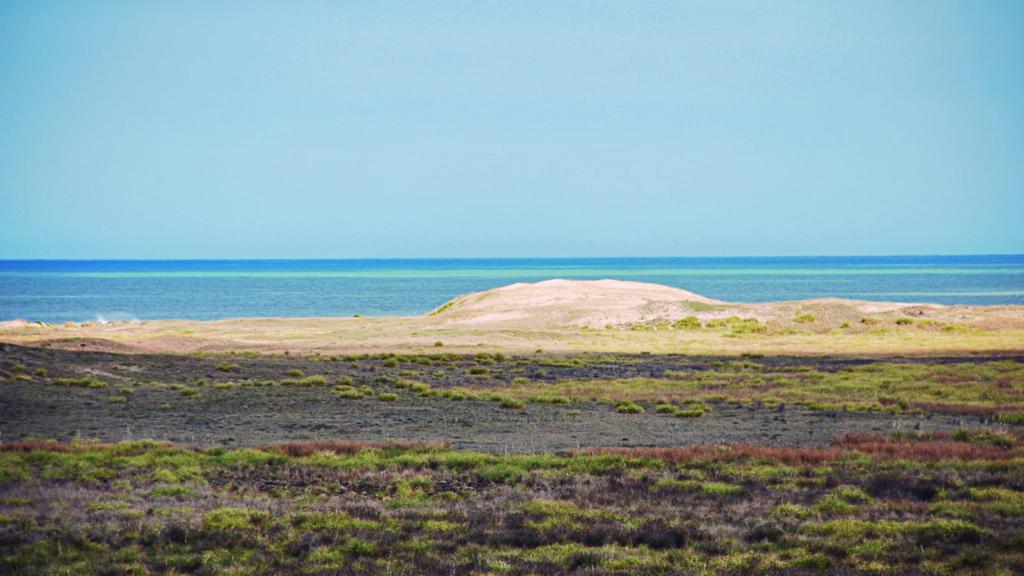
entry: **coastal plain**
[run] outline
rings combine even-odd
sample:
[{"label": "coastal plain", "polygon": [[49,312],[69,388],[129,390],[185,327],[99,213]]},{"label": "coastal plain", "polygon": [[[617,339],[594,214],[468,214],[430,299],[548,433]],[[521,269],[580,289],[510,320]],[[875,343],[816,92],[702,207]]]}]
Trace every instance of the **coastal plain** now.
[{"label": "coastal plain", "polygon": [[624,282],[548,281],[463,296],[420,318],[262,319],[46,324],[12,321],[0,328],[0,572],[15,574],[308,574],[1011,574],[1024,572],[1024,315],[1020,306],[976,307],[824,300],[759,304],[725,303],[668,287]]}]

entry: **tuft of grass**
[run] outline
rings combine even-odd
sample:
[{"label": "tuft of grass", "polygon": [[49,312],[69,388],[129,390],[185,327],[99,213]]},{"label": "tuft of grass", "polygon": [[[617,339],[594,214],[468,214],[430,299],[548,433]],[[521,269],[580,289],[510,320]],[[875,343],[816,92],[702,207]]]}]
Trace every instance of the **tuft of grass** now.
[{"label": "tuft of grass", "polygon": [[794,323],[802,324],[813,323],[816,319],[814,315],[808,314],[802,314],[793,318]]},{"label": "tuft of grass", "polygon": [[724,495],[730,495],[742,492],[742,488],[738,486],[720,482],[704,482],[700,484],[700,488],[705,494]]},{"label": "tuft of grass", "polygon": [[303,375],[303,371],[298,369],[289,369],[285,374],[290,377],[296,378],[304,376]]},{"label": "tuft of grass", "polygon": [[332,393],[336,396],[343,399],[363,399],[366,395],[362,390],[349,386],[336,386]]},{"label": "tuft of grass", "polygon": [[619,413],[627,414],[644,413],[644,408],[640,405],[628,400],[626,400],[615,403],[615,411]]},{"label": "tuft of grass", "polygon": [[395,401],[399,398],[398,394],[382,392],[377,395],[378,399],[382,401]]},{"label": "tuft of grass", "polygon": [[702,325],[699,319],[694,316],[688,316],[676,321],[672,324],[672,328],[679,330],[691,330],[700,329]]},{"label": "tuft of grass", "polygon": [[79,379],[67,378],[60,378],[53,381],[54,384],[64,386],[69,386],[91,388],[107,388],[109,384],[92,376],[87,376]]},{"label": "tuft of grass", "polygon": [[513,398],[508,397],[504,397],[500,399],[499,404],[500,408],[507,409],[521,409],[525,408],[525,402],[521,400]]},{"label": "tuft of grass", "polygon": [[240,371],[240,365],[225,362],[216,365],[215,369],[222,372],[230,373],[234,373]]},{"label": "tuft of grass", "polygon": [[222,507],[207,512],[202,519],[202,524],[207,530],[233,533],[247,531],[254,527],[268,523],[271,516],[265,512],[242,508]]}]

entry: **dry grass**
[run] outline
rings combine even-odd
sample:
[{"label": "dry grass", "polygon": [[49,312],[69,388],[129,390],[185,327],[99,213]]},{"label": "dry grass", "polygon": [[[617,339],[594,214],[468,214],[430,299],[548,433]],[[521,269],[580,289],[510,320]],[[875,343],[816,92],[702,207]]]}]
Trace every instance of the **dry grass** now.
[{"label": "dry grass", "polygon": [[751,353],[778,355],[951,354],[978,352],[1024,352],[1024,329],[1013,327],[972,328],[947,331],[894,325],[879,328],[822,332],[782,329],[759,333],[735,334],[728,328],[689,330],[660,329],[638,330],[619,328],[609,330],[578,327],[483,327],[451,326],[434,317],[408,318],[235,319],[211,322],[185,321],[151,321],[135,324],[74,324],[66,326],[27,325],[0,329],[0,342],[119,352],[143,352],[250,351],[299,354],[422,353],[434,352],[436,341],[444,341],[444,350],[459,353],[479,352],[532,353],[538,349],[556,353],[593,352],[713,354],[732,355]]},{"label": "dry grass", "polygon": [[447,444],[442,442],[430,443],[384,442],[363,442],[336,440],[311,440],[309,441],[297,441],[273,444],[262,448],[267,451],[279,453],[291,457],[299,457],[308,456],[319,453],[346,454],[354,454],[367,449],[390,450],[417,450],[440,449],[446,448]]}]

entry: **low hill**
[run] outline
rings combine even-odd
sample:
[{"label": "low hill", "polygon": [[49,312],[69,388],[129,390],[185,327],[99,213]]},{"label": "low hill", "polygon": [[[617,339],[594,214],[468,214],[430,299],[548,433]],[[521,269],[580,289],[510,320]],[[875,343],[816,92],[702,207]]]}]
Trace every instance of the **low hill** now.
[{"label": "low hill", "polygon": [[451,324],[473,325],[510,324],[558,326],[591,326],[617,325],[640,322],[666,317],[674,317],[689,309],[686,305],[695,304],[699,307],[717,306],[725,303],[680,289],[657,284],[614,280],[583,281],[556,279],[533,283],[520,283],[455,298],[430,314]]},{"label": "low hill", "polygon": [[833,298],[751,304],[719,301],[689,291],[657,284],[606,279],[593,281],[556,279],[533,283],[520,283],[455,298],[431,313],[431,317],[451,326],[555,328],[587,326],[597,328],[673,323],[690,318],[704,323],[733,318],[754,319],[761,323],[785,326],[791,325],[823,331],[856,324],[871,324],[876,321],[905,319],[916,322],[929,319],[978,327],[1024,327],[1024,308],[1018,306],[978,307],[852,300]]}]

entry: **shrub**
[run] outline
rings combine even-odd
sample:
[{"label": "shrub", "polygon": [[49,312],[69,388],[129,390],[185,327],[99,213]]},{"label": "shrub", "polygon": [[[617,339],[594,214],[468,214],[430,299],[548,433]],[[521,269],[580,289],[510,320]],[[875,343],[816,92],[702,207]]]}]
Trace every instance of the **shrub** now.
[{"label": "shrub", "polygon": [[444,346],[443,342],[439,340],[434,343],[434,347],[442,347]]},{"label": "shrub", "polygon": [[190,496],[194,495],[194,491],[188,487],[176,484],[172,485],[164,486],[153,488],[149,493],[150,496],[158,497],[162,496],[166,497],[177,496]]},{"label": "shrub", "polygon": [[232,532],[245,530],[256,524],[261,523],[269,519],[269,513],[241,508],[219,508],[206,513],[203,518],[203,526],[210,530]]},{"label": "shrub", "polygon": [[899,318],[896,320],[896,324],[901,326],[914,324],[913,323],[915,322],[911,319],[909,318]]},{"label": "shrub", "polygon": [[615,411],[619,413],[643,413],[645,408],[629,400],[617,402],[615,406]]},{"label": "shrub", "polygon": [[836,488],[833,493],[836,497],[846,502],[853,504],[868,503],[872,501],[872,498],[869,494],[859,487],[847,485],[843,485]]},{"label": "shrub", "polygon": [[398,365],[398,360],[395,358],[390,358],[386,360],[381,364],[385,367],[397,367]]},{"label": "shrub", "polygon": [[428,384],[420,382],[411,382],[408,386],[411,391],[417,394],[422,395],[427,395],[431,393],[431,388]]},{"label": "shrub", "polygon": [[471,375],[489,375],[489,369],[482,367],[476,366],[478,367],[473,367],[469,369],[468,373]]},{"label": "shrub", "polygon": [[35,376],[44,378],[48,376],[48,371],[44,368],[41,367],[36,369],[33,373]]},{"label": "shrub", "polygon": [[718,482],[705,482],[701,484],[701,490],[707,494],[724,495],[735,494],[741,492],[742,488],[735,485]]},{"label": "shrub", "polygon": [[315,375],[306,377],[299,381],[298,384],[304,386],[322,386],[327,384],[327,380],[324,376],[320,375]]},{"label": "shrub", "polygon": [[342,399],[362,399],[364,396],[363,392],[357,389],[347,386],[339,386],[334,389],[333,394]]},{"label": "shrub", "polygon": [[679,330],[688,330],[699,329],[702,325],[699,319],[693,316],[689,316],[672,323],[672,328]]},{"label": "shrub", "polygon": [[216,364],[215,369],[222,372],[226,372],[231,373],[240,371],[240,366],[236,364],[226,363]]},{"label": "shrub", "polygon": [[299,377],[303,376],[303,372],[301,370],[297,369],[291,369],[286,372],[286,376],[293,377]]},{"label": "shrub", "polygon": [[667,413],[672,414],[676,413],[677,409],[676,407],[670,404],[658,404],[656,408],[656,413]]},{"label": "shrub", "polygon": [[526,406],[524,401],[513,398],[505,397],[500,400],[500,407],[504,409],[522,409]]},{"label": "shrub", "polygon": [[539,403],[552,404],[571,404],[571,399],[565,396],[542,396],[540,397],[532,398],[531,400]]},{"label": "shrub", "polygon": [[377,398],[382,401],[394,401],[398,399],[398,395],[394,393],[380,393]]},{"label": "shrub", "polygon": [[815,322],[816,318],[810,314],[802,314],[797,316],[792,320],[796,323],[802,324]]}]

